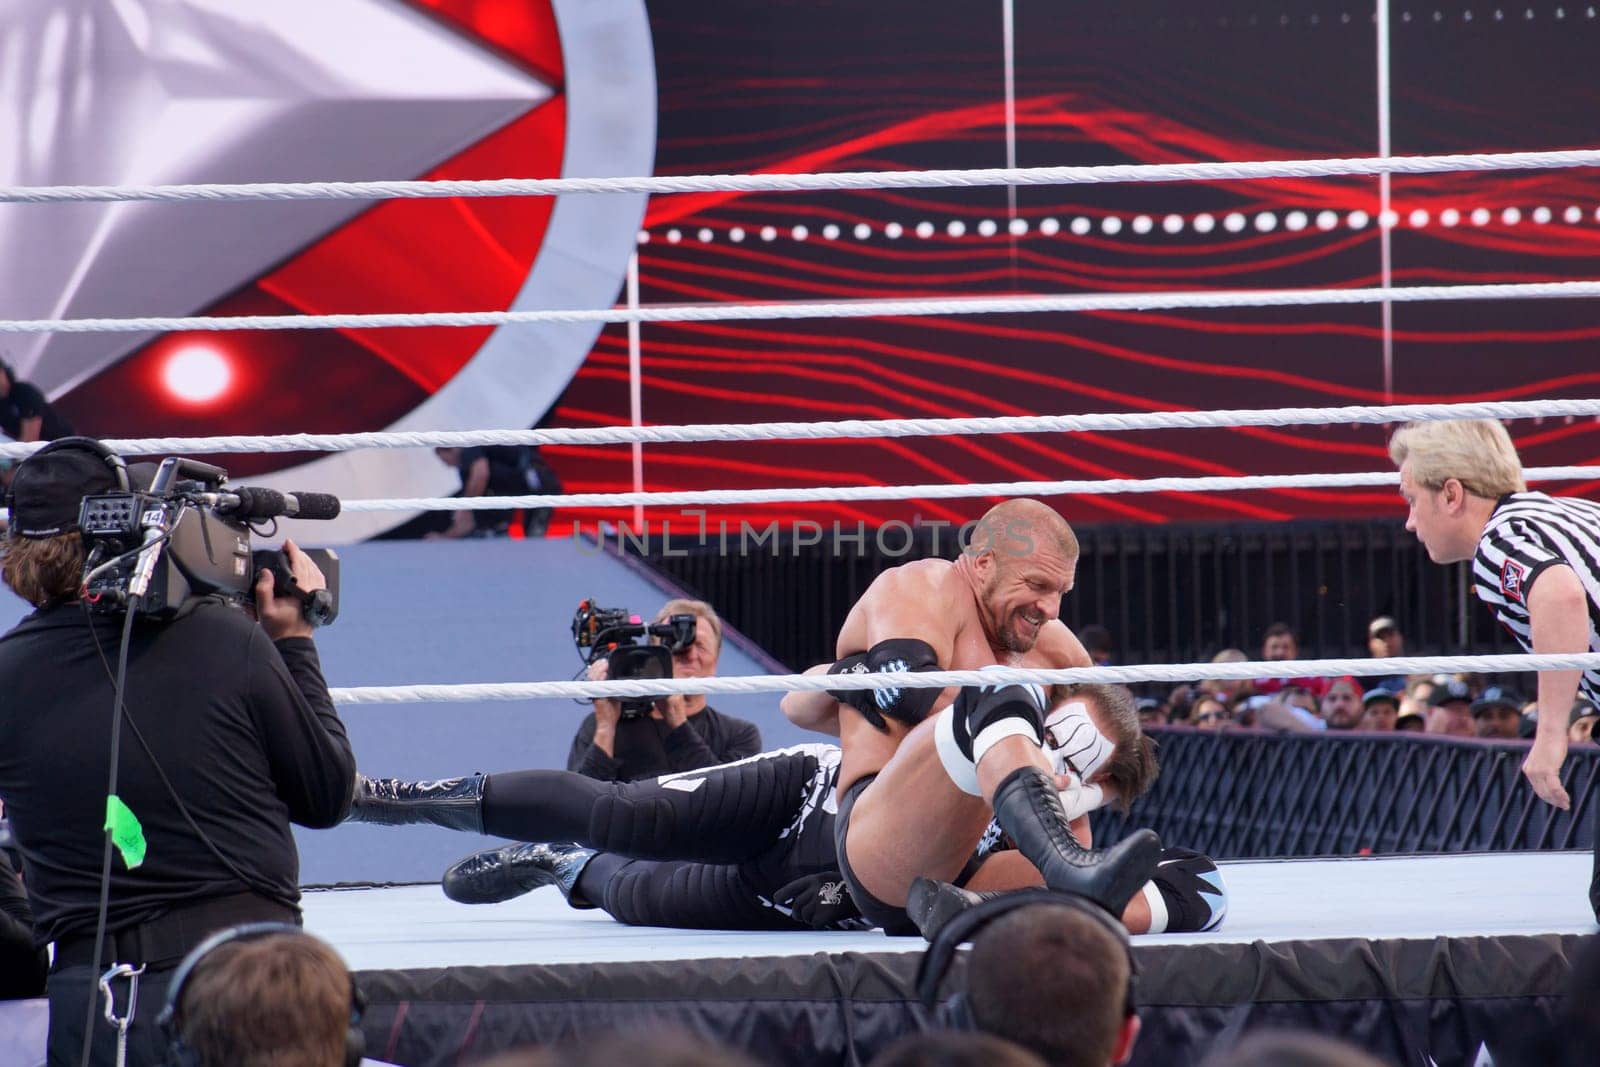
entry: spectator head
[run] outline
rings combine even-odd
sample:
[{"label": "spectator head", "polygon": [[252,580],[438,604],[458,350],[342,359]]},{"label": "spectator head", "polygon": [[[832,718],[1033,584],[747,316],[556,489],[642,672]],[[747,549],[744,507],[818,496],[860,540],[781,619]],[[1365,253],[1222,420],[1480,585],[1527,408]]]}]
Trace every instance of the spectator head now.
[{"label": "spectator head", "polygon": [[1046,903],[1017,907],[988,921],[975,935],[966,971],[966,1001],[975,1029],[1015,1041],[1057,1067],[1102,1067],[1127,1062],[1140,1026],[1132,998],[1132,955],[1120,923],[1096,912],[1091,904]]},{"label": "spectator head", "polygon": [[1597,720],[1597,711],[1594,705],[1586,700],[1579,700],[1573,706],[1569,715],[1569,741],[1581,743],[1595,740],[1595,728]]},{"label": "spectator head", "polygon": [[[1367,692],[1362,699],[1362,715],[1358,729],[1366,731],[1392,731],[1396,729],[1401,699],[1393,693],[1382,689],[1374,689]],[[1421,724],[1419,717],[1416,721]]]},{"label": "spectator head", "polygon": [[1231,1048],[1208,1056],[1201,1067],[1385,1067],[1383,1062],[1351,1044],[1317,1034],[1286,1031],[1260,1031],[1246,1036]]},{"label": "spectator head", "polygon": [[1408,678],[1404,694],[1400,700],[1395,729],[1401,731],[1423,731],[1432,694],[1435,687],[1432,677],[1419,675]]},{"label": "spectator head", "polygon": [[160,1022],[172,1050],[170,1062],[206,1067],[356,1067],[363,1055],[364,1041],[359,1023],[363,1002],[342,960],[329,945],[289,924],[259,923],[226,929],[202,942],[175,970]]},{"label": "spectator head", "polygon": [[1288,624],[1283,622],[1275,622],[1264,631],[1262,650],[1262,659],[1268,661],[1289,660],[1298,659],[1298,646],[1294,632]]},{"label": "spectator head", "polygon": [[1288,705],[1299,708],[1319,717],[1321,713],[1320,705],[1311,690],[1303,686],[1295,685],[1289,685],[1280,690],[1277,696],[1280,701]]},{"label": "spectator head", "polygon": [[[1240,679],[1212,679],[1201,683],[1201,688],[1206,692],[1216,695],[1226,702],[1233,699],[1249,689],[1249,681]],[[1248,662],[1249,657],[1244,651],[1236,648],[1227,648],[1213,656],[1211,662],[1216,664]]]},{"label": "spectator head", "polygon": [[1141,728],[1167,725],[1167,708],[1162,702],[1153,698],[1146,697],[1137,699],[1135,703]]},{"label": "spectator head", "polygon": [[49,602],[76,599],[82,579],[85,554],[78,523],[84,496],[128,488],[127,471],[122,459],[91,438],[74,437],[58,440],[34,453],[16,467],[4,501],[10,508],[9,528],[0,550],[0,578],[20,597],[37,607]]},{"label": "spectator head", "polygon": [[1370,654],[1375,658],[1389,658],[1402,656],[1404,648],[1404,638],[1395,619],[1389,616],[1381,616],[1369,622],[1368,633],[1368,646]]},{"label": "spectator head", "polygon": [[1233,716],[1229,706],[1215,696],[1207,695],[1196,701],[1191,710],[1191,721],[1196,728],[1204,730],[1223,730],[1232,724]]},{"label": "spectator head", "polygon": [[1173,688],[1169,694],[1165,703],[1167,721],[1171,723],[1188,721],[1195,701],[1205,692],[1201,686],[1183,684]]},{"label": "spectator head", "polygon": [[1343,676],[1332,679],[1321,700],[1321,714],[1331,728],[1340,730],[1355,729],[1361,721],[1363,714],[1362,690],[1358,682],[1351,676]]},{"label": "spectator head", "polygon": [[1046,1061],[1034,1053],[1010,1041],[985,1033],[954,1031],[930,1031],[904,1035],[872,1059],[870,1067],[1046,1067]]},{"label": "spectator head", "polygon": [[1401,428],[1390,440],[1390,457],[1401,472],[1401,494],[1409,506],[1406,528],[1414,532],[1434,562],[1449,563],[1472,558],[1486,513],[1484,509],[1505,494],[1526,490],[1521,463],[1505,427],[1497,419],[1413,423]]},{"label": "spectator head", "polygon": [[665,623],[672,615],[691,614],[696,617],[696,638],[690,648],[674,654],[674,677],[710,677],[715,675],[723,639],[722,623],[714,609],[707,602],[678,597],[665,603],[654,618],[655,623]]},{"label": "spectator head", "polygon": [[1111,663],[1113,656],[1113,641],[1109,630],[1101,624],[1088,624],[1078,631],[1077,636],[1089,655],[1094,665],[1103,666]]},{"label": "spectator head", "polygon": [[1471,714],[1472,699],[1470,689],[1465,683],[1454,678],[1434,686],[1425,721],[1425,733],[1467,737],[1476,737],[1477,733]]},{"label": "spectator head", "polygon": [[1478,737],[1490,739],[1517,739],[1520,735],[1522,697],[1511,689],[1501,686],[1491,686],[1484,690],[1478,699],[1469,706]]}]

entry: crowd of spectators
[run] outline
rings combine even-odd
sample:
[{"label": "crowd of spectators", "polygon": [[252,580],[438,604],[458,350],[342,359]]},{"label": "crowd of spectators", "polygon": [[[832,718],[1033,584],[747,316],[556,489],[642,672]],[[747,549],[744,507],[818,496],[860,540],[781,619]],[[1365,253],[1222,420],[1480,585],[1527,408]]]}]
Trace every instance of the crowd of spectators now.
[{"label": "crowd of spectators", "polygon": [[[1369,676],[1283,677],[1250,680],[1208,680],[1141,697],[1139,707],[1142,726],[1177,726],[1212,731],[1240,728],[1255,728],[1300,733],[1351,731],[1382,732],[1406,731],[1489,740],[1531,739],[1539,715],[1536,701],[1491,676],[1469,674]],[[1368,650],[1375,659],[1404,656],[1404,636],[1395,618],[1384,616],[1373,619],[1367,629]],[[1295,632],[1281,621],[1265,629],[1258,659],[1267,662],[1301,659]],[[1569,739],[1574,743],[1596,742],[1597,709],[1588,700],[1579,699],[1568,712]],[[1211,657],[1214,664],[1243,663],[1251,658],[1243,649],[1226,648]],[[1090,626],[1102,651],[1096,662],[1110,662],[1110,640],[1103,627]]]}]

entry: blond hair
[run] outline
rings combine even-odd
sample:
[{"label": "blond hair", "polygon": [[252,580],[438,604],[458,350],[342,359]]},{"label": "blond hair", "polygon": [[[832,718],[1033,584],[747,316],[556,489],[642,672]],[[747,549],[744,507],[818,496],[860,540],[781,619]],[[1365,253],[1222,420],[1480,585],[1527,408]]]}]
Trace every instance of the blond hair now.
[{"label": "blond hair", "polygon": [[707,602],[686,598],[675,598],[664,604],[655,617],[655,623],[665,623],[671,616],[681,614],[691,614],[704,619],[710,626],[716,639],[716,650],[719,654],[723,643],[723,633],[721,620],[715,611]]},{"label": "blond hair", "polygon": [[1434,491],[1442,489],[1448,480],[1455,478],[1469,494],[1494,500],[1508,493],[1526,491],[1521,461],[1505,427],[1497,419],[1455,420],[1407,424],[1395,433],[1389,444],[1390,457],[1398,468],[1409,462],[1412,482],[1422,488]]}]

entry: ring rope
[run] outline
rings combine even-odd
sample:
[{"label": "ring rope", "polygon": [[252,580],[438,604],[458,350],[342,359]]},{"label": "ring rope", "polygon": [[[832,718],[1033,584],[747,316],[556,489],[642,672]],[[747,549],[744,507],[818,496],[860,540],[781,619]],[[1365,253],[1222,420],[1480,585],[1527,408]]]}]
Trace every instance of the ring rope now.
[{"label": "ring rope", "polygon": [[[1243,476],[1163,477],[1155,478],[904,485],[807,487],[534,495],[344,500],[344,512],[491,510],[545,508],[710,505],[732,505],[787,502],[828,502],[1030,496],[1091,495],[1168,492],[1212,492],[1304,488],[1332,488],[1398,485],[1398,472],[1389,472]],[[1600,466],[1527,468],[1523,474],[1529,482],[1600,479]]]},{"label": "ring rope", "polygon": [[1219,290],[1094,294],[1047,294],[995,297],[884,299],[851,301],[699,304],[659,304],[634,308],[513,310],[456,312],[47,319],[0,319],[0,333],[74,333],[396,328],[473,327],[561,323],[630,323],[753,321],[887,317],[936,317],[986,314],[1204,309],[1251,307],[1320,306],[1482,300],[1594,298],[1600,295],[1600,280],[1559,282],[1409,286],[1394,288]]},{"label": "ring rope", "polygon": [[735,174],[672,176],[470,180],[437,180],[93,186],[0,186],[0,202],[33,203],[97,201],[368,200],[402,198],[546,196],[568,193],[634,193],[749,192],[1211,181],[1566,168],[1600,166],[1600,151],[1586,149],[1539,152],[1450,154],[1426,156],[1338,158],[1282,161],[1216,162],[799,174]]},{"label": "ring rope", "polygon": [[[385,432],[108,439],[102,442],[118,454],[336,452],[372,448],[431,448],[485,445],[599,445],[603,444],[923,437],[927,436],[1070,432],[1098,432],[1357,423],[1372,424],[1479,418],[1511,419],[1600,416],[1600,399],[1188,411],[924,419],[844,420],[837,421],[559,428],[513,430]],[[45,442],[0,444],[0,458],[22,458],[45,446]]]},{"label": "ring rope", "polygon": [[986,686],[1033,682],[1044,684],[1170,682],[1298,677],[1381,676],[1404,674],[1515,672],[1542,670],[1600,670],[1600,653],[1557,655],[1497,655],[1338,659],[1190,664],[1162,664],[1055,669],[989,668],[981,670],[863,674],[746,676],[676,679],[346,687],[329,690],[336,704],[416,703],[525,700],[545,698],[644,697],[678,694],[718,695],[774,692],[946,687],[971,685]]}]

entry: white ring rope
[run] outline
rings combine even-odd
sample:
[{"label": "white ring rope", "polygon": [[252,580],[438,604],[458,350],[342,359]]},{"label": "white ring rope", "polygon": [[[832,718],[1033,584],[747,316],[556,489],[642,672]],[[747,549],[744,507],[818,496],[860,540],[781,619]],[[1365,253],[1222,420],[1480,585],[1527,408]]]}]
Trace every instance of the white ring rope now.
[{"label": "white ring rope", "polygon": [[[336,452],[370,448],[429,448],[486,445],[600,445],[607,444],[921,437],[925,436],[1255,427],[1356,423],[1373,424],[1476,418],[1514,419],[1600,416],[1600,398],[1535,401],[1151,412],[958,418],[560,428],[512,430],[389,432],[107,439],[103,443],[121,455],[228,453]],[[22,458],[45,446],[45,442],[0,444],[0,458]]]},{"label": "white ring rope", "polygon": [[1402,674],[1513,672],[1540,670],[1600,670],[1600,652],[1564,655],[1497,655],[1302,660],[1212,664],[1163,664],[1057,669],[992,668],[981,670],[868,674],[751,676],[674,679],[347,687],[329,690],[336,704],[420,703],[525,700],[546,698],[643,697],[677,694],[717,695],[772,692],[920,688],[974,685],[984,686],[1032,682],[1045,684],[1171,682],[1298,677],[1383,676]]},{"label": "white ring rope", "polygon": [[1409,286],[1394,288],[1221,290],[861,300],[822,302],[660,304],[634,308],[515,310],[455,312],[51,319],[0,319],[0,333],[134,333],[200,330],[229,331],[252,330],[474,327],[558,323],[628,323],[758,321],[884,317],[920,317],[1051,312],[1134,311],[1260,307],[1353,305],[1482,300],[1600,298],[1600,280],[1559,282]]},{"label": "white ring rope", "polygon": [[[1221,476],[910,485],[808,487],[501,496],[344,500],[344,512],[439,510],[499,510],[517,508],[544,508],[711,505],[730,505],[785,502],[830,502],[991,497],[1083,495],[1170,492],[1212,492],[1306,488],[1332,488],[1398,485],[1398,472],[1381,472],[1252,476]],[[1528,482],[1600,479],[1600,466],[1529,468],[1523,472]]]},{"label": "white ring rope", "polygon": [[397,198],[543,196],[571,193],[635,193],[742,192],[883,189],[1209,181],[1569,168],[1600,166],[1600,150],[1455,154],[1429,156],[1336,158],[1283,161],[1221,162],[799,174],[735,174],[676,176],[526,179],[91,186],[0,186],[0,202],[332,200],[371,200]]}]

